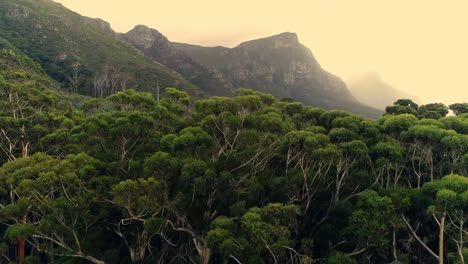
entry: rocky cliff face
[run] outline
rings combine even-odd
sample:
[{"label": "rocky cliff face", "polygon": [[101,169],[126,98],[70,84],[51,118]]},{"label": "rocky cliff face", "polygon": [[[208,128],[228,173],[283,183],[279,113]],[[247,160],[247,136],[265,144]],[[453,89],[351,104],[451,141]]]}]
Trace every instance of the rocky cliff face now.
[{"label": "rocky cliff face", "polygon": [[233,90],[240,87],[248,88],[272,94],[278,97],[291,98],[304,103],[329,109],[342,109],[372,117],[378,117],[381,112],[360,104],[351,94],[342,80],[322,69],[310,50],[300,43],[296,34],[292,33],[285,33],[265,38],[245,42],[234,48],[216,47],[203,47],[194,45],[178,43],[171,43],[166,37],[156,30],[143,26],[137,26],[132,30],[120,36],[133,45],[148,57],[181,74],[186,79],[198,86],[210,95],[232,95]]},{"label": "rocky cliff face", "polygon": [[232,84],[228,82],[219,74],[215,70],[211,70],[196,61],[185,53],[174,48],[173,44],[162,34],[156,30],[140,25],[125,34],[122,34],[121,37],[133,45],[144,54],[155,61],[181,74],[186,79],[199,87],[209,94],[212,95],[231,95],[233,86]]},{"label": "rocky cliff face", "polygon": [[211,48],[178,43],[173,43],[176,49],[187,54],[195,60],[213,71],[218,72],[221,76],[235,87],[245,87],[273,94],[280,97],[289,97],[304,103],[327,108],[338,108],[348,110],[353,106],[359,104],[351,94],[342,80],[322,69],[310,50],[300,43],[296,34],[292,33],[283,33],[271,37],[245,42],[234,48],[215,47]]}]

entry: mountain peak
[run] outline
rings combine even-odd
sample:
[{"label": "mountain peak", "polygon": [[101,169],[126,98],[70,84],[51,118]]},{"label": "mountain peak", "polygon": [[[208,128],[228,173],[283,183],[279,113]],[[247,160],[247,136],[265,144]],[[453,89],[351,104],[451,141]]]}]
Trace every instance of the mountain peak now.
[{"label": "mountain peak", "polygon": [[284,32],[279,34],[271,36],[270,38],[275,39],[280,39],[286,41],[288,41],[294,43],[299,43],[298,37],[296,33],[292,32]]},{"label": "mountain peak", "polygon": [[153,34],[158,34],[162,35],[158,30],[151,28],[145,25],[143,25],[139,24],[141,25],[136,25],[133,29],[128,32],[130,32],[134,31],[139,32],[145,32]]},{"label": "mountain peak", "polygon": [[284,32],[279,34],[263,38],[252,40],[245,42],[244,42],[237,46],[238,47],[245,47],[243,48],[251,47],[255,47],[259,45],[263,46],[264,45],[275,48],[291,47],[295,47],[300,44],[299,41],[298,37],[296,33],[288,32]]},{"label": "mountain peak", "polygon": [[170,43],[166,37],[158,31],[156,29],[150,28],[144,25],[138,25],[124,35],[126,39],[135,45],[142,47],[146,49],[151,48],[154,44],[166,46],[170,45]]}]

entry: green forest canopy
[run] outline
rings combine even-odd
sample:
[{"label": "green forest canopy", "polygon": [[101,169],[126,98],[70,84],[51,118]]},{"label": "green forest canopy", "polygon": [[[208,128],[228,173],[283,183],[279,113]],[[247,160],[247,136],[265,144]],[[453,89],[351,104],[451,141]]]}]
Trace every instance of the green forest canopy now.
[{"label": "green forest canopy", "polygon": [[417,105],[410,101],[398,100],[380,120],[373,121],[342,111],[328,111],[288,101],[280,101],[271,95],[240,88],[234,98],[216,97],[194,101],[184,92],[168,87],[159,103],[151,94],[127,90],[103,99],[92,99],[74,108],[77,98],[59,98],[50,89],[52,85],[40,70],[27,68],[19,62],[15,67],[0,68],[1,115],[0,120],[1,165],[0,172],[0,263],[18,261],[17,246],[24,241],[27,263],[99,263],[397,263],[429,263],[436,262],[463,263],[467,259],[465,215],[468,204],[468,116],[466,103],[449,106],[457,115],[447,117],[448,107],[440,104]]}]

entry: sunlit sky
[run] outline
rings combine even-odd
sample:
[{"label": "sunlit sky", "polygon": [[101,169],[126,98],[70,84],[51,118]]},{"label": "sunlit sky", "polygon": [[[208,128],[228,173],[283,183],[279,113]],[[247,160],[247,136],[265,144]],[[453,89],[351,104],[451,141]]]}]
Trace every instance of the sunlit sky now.
[{"label": "sunlit sky", "polygon": [[422,103],[435,102],[451,103],[456,102],[468,102],[468,1],[464,0],[297,0],[286,1],[266,0],[239,0],[233,1],[209,0],[56,0],[69,8],[83,15],[101,18],[111,23],[112,28],[119,32],[126,32],[139,23],[157,29],[172,41],[211,46],[219,45],[232,47],[244,41],[288,31],[297,33],[301,42],[311,50],[324,68],[346,80],[360,74],[372,71],[379,73],[386,82],[399,89],[417,95]]}]

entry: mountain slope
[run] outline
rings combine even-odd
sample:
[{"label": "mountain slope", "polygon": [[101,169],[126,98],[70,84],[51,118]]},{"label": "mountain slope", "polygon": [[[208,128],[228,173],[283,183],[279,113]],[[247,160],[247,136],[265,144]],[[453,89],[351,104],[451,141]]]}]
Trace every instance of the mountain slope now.
[{"label": "mountain slope", "polygon": [[40,63],[50,76],[72,91],[98,96],[105,96],[116,91],[128,88],[149,91],[154,89],[158,82],[162,87],[169,86],[175,86],[187,90],[193,94],[199,94],[199,89],[185,80],[178,74],[147,58],[132,46],[116,36],[107,22],[97,19],[92,19],[81,16],[50,0],[12,0],[8,1],[0,1],[0,36],[7,40],[34,60]]},{"label": "mountain slope", "polygon": [[74,92],[99,97],[104,97],[123,89],[132,88],[143,91],[155,91],[157,86],[163,87],[172,86],[188,91],[191,96],[199,96],[203,94],[201,88],[209,95],[232,95],[233,89],[241,87],[249,88],[272,94],[279,97],[292,98],[303,103],[329,109],[342,109],[373,118],[379,117],[382,112],[359,103],[351,94],[341,79],[323,70],[309,49],[300,44],[296,35],[292,33],[285,33],[270,37],[246,42],[232,49],[222,47],[208,48],[185,44],[171,43],[158,31],[140,25],[126,34],[116,34],[106,21],[81,16],[50,0],[12,0],[0,2],[0,36],[41,65],[50,77],[60,82],[61,86]]},{"label": "mountain slope", "polygon": [[245,42],[234,48],[216,47],[207,47],[178,43],[172,43],[176,49],[187,54],[195,60],[219,75],[234,87],[245,87],[273,94],[279,97],[288,97],[304,103],[329,109],[342,109],[374,118],[381,116],[381,111],[366,106],[358,102],[351,94],[342,80],[336,76],[322,69],[310,50],[300,43],[296,34],[292,33],[283,33],[275,36]]},{"label": "mountain slope", "polygon": [[368,73],[358,76],[354,77],[347,81],[347,85],[354,96],[361,102],[373,107],[384,110],[386,106],[392,105],[396,100],[404,98],[412,99],[413,101],[417,102],[418,98],[415,96],[405,92],[397,89],[393,87],[387,83],[376,73]]},{"label": "mountain slope", "polygon": [[[0,82],[5,81],[14,84],[14,88],[0,85],[0,94],[5,96],[1,98],[7,98],[6,94],[15,90],[23,96],[23,100],[29,103],[44,99],[49,100],[54,99],[48,102],[42,107],[47,108],[52,108],[64,110],[79,106],[84,102],[90,99],[90,97],[77,94],[61,89],[57,82],[51,79],[46,73],[40,64],[37,63],[17,49],[7,41],[0,37]],[[9,103],[8,100],[1,100],[0,104]]]}]

